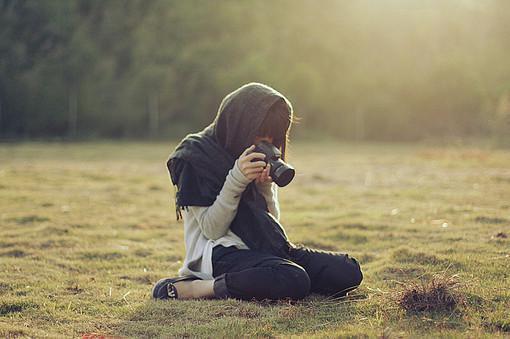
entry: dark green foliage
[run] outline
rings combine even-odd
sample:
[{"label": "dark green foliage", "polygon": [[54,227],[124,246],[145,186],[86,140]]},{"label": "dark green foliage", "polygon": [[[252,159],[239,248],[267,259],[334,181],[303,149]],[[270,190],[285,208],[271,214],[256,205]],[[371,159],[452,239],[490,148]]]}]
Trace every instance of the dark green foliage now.
[{"label": "dark green foliage", "polygon": [[508,12],[510,3],[504,0],[495,0],[480,2],[410,2],[402,0],[386,2],[360,1],[323,1],[319,4],[305,0],[271,2],[137,0],[123,1],[72,0],[66,1],[0,0],[0,137],[134,137],[181,136],[188,132],[202,128],[211,121],[223,96],[246,82],[257,81],[268,83],[288,95],[305,129],[352,139],[393,140],[415,140],[433,137],[498,136],[502,144],[507,143],[510,127],[510,85],[503,75],[510,73]]}]

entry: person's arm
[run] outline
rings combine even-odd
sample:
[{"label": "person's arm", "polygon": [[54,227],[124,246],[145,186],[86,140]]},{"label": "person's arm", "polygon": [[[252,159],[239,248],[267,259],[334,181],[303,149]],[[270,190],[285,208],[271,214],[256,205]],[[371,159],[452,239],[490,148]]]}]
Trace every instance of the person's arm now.
[{"label": "person's arm", "polygon": [[280,217],[280,211],[278,197],[278,186],[273,182],[257,182],[256,185],[260,192],[263,196],[265,200],[270,213],[275,217],[275,219],[279,221]]},{"label": "person's arm", "polygon": [[223,236],[227,233],[231,223],[236,215],[240,198],[246,187],[252,180],[247,178],[242,172],[239,166],[238,159],[226,177],[224,184],[213,204],[209,206],[189,206],[188,210],[196,219],[204,235],[209,239],[215,240]]}]

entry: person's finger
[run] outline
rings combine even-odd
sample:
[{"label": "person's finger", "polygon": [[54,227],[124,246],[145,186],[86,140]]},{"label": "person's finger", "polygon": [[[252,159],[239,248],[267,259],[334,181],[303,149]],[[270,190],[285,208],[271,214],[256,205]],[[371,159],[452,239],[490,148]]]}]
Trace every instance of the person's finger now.
[{"label": "person's finger", "polygon": [[268,182],[272,181],[272,179],[270,175],[270,166],[268,163],[267,171],[265,173],[264,178],[266,182]]},{"label": "person's finger", "polygon": [[250,167],[245,169],[245,172],[254,172],[261,173],[262,175],[263,171],[263,167],[261,166],[257,166],[259,167]]},{"label": "person's finger", "polygon": [[256,174],[250,174],[246,175],[246,177],[252,180],[254,180],[258,177],[257,176]]},{"label": "person's finger", "polygon": [[261,172],[262,174],[262,169],[260,168],[254,168],[246,170],[245,174],[247,175],[250,174],[255,174],[255,173],[259,175],[260,175]]},{"label": "person's finger", "polygon": [[245,159],[250,161],[255,158],[265,159],[265,155],[264,153],[256,152],[252,152],[244,157]]},{"label": "person's finger", "polygon": [[271,178],[269,174],[268,173],[265,177],[265,178],[268,182]]},{"label": "person's finger", "polygon": [[262,167],[263,170],[266,163],[263,161],[257,161],[255,162],[249,162],[245,164],[244,165],[245,168],[251,168],[258,167]]},{"label": "person's finger", "polygon": [[242,157],[248,154],[248,152],[254,149],[255,147],[256,146],[252,144],[252,145],[247,148],[242,152],[241,157]]},{"label": "person's finger", "polygon": [[244,150],[239,157],[240,158],[241,158],[247,155],[249,151],[251,151],[255,146],[256,145],[251,145],[251,146]]}]

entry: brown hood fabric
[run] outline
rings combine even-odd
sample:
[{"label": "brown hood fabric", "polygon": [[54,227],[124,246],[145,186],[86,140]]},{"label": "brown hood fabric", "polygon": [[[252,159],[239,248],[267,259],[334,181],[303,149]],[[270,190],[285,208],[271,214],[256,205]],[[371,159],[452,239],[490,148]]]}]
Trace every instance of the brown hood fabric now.
[{"label": "brown hood fabric", "polygon": [[[213,204],[222,187],[228,173],[241,153],[253,143],[258,129],[264,120],[272,105],[279,101],[289,102],[281,93],[266,85],[258,83],[249,83],[228,94],[222,101],[214,121],[200,132],[187,135],[177,146],[167,162],[167,166],[170,173],[171,180],[176,190],[175,200],[177,219],[182,218],[180,210],[189,206],[209,206]],[[269,212],[263,196],[259,193],[253,180],[246,188],[241,198],[236,215],[229,228],[242,239],[249,248],[259,250],[263,252],[288,258],[289,249],[294,246],[288,239],[283,228],[279,223]],[[288,103],[290,116],[291,108]]]}]

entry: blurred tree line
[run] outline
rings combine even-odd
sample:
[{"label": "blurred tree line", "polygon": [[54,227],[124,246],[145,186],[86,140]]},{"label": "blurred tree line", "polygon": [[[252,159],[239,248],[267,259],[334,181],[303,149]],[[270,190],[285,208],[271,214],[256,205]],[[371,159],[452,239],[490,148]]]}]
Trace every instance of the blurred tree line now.
[{"label": "blurred tree line", "polygon": [[415,140],[434,137],[474,137],[492,135],[506,136],[510,130],[510,1],[502,0],[413,1],[403,0],[372,1],[294,0],[261,1],[151,0],[0,0],[0,136],[5,138],[48,137],[176,137],[202,128],[212,121],[223,96],[246,82],[257,81],[274,86],[293,102],[297,116],[301,117],[301,131],[315,131],[349,139],[392,140]]}]

